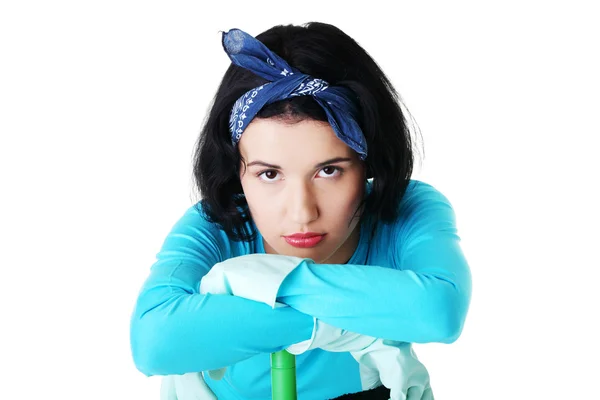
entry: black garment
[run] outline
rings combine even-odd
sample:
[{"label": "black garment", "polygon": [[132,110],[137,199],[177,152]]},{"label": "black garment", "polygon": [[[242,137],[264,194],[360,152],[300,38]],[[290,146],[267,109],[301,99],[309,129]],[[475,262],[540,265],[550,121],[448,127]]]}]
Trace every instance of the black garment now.
[{"label": "black garment", "polygon": [[379,387],[365,391],[356,393],[352,393],[343,395],[332,400],[388,400],[390,397],[390,389],[383,386],[379,386]]}]

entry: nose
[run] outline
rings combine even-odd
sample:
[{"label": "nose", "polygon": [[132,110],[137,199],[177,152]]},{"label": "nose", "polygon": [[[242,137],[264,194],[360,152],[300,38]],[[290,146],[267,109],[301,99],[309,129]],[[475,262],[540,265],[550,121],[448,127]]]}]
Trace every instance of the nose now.
[{"label": "nose", "polygon": [[295,223],[299,225],[305,225],[317,219],[319,215],[318,203],[314,193],[310,185],[305,182],[296,182],[288,187],[289,193],[287,200],[287,208],[290,219]]}]

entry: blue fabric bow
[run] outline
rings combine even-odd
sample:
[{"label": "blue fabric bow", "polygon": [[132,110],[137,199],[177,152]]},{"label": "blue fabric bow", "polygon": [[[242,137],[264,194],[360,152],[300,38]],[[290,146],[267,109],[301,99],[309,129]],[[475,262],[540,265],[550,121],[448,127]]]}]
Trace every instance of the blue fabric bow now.
[{"label": "blue fabric bow", "polygon": [[367,155],[367,145],[364,135],[354,117],[357,113],[356,105],[350,100],[352,93],[349,89],[337,86],[330,86],[326,81],[304,74],[292,67],[276,54],[272,52],[261,42],[250,35],[238,29],[234,29],[223,33],[222,44],[231,61],[236,65],[246,69],[270,82],[248,91],[235,102],[231,112],[229,125],[233,144],[237,144],[245,129],[260,110],[268,104],[293,97],[311,95],[324,110],[329,122],[337,137],[358,153],[361,160],[365,159]]}]

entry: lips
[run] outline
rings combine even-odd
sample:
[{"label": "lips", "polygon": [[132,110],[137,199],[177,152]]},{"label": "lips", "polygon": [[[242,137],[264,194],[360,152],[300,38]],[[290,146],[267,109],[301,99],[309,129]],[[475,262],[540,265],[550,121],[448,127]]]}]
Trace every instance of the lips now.
[{"label": "lips", "polygon": [[292,246],[300,248],[309,248],[314,247],[321,242],[324,238],[326,234],[310,233],[298,233],[292,235],[284,236],[285,241]]}]

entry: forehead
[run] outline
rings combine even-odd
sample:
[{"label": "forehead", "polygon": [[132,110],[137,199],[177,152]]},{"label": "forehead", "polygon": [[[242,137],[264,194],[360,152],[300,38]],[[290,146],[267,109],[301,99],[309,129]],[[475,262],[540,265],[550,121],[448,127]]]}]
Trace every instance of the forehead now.
[{"label": "forehead", "polygon": [[325,122],[310,120],[305,120],[298,122],[289,122],[276,119],[255,119],[248,126],[240,138],[239,145],[242,156],[248,161],[255,159],[270,162],[277,160],[283,163],[287,160],[305,159],[307,163],[319,162],[324,159],[338,156],[343,157],[357,158],[356,153],[337,137],[329,124]]}]

